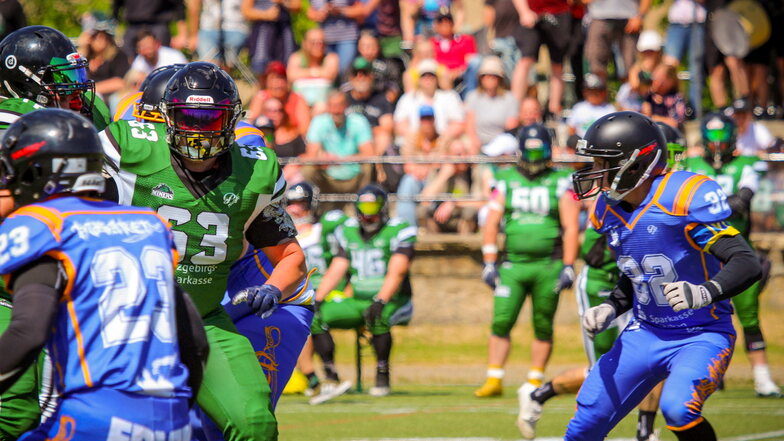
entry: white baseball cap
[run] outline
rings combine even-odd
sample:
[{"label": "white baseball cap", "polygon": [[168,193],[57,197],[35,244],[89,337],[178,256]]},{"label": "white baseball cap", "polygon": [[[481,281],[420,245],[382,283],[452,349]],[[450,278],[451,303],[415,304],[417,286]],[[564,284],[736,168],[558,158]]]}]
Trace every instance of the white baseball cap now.
[{"label": "white baseball cap", "polygon": [[663,41],[661,36],[658,31],[652,30],[647,30],[640,33],[637,43],[637,49],[639,52],[650,51],[660,51],[663,45]]}]

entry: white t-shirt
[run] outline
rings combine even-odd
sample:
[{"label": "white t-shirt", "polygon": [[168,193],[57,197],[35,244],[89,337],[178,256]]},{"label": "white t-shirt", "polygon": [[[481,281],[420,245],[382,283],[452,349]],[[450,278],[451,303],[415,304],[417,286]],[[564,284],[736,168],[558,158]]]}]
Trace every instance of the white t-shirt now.
[{"label": "white t-shirt", "polygon": [[669,23],[681,24],[704,23],[707,15],[705,7],[694,0],[674,0],[668,11],[668,19]]},{"label": "white t-shirt", "polygon": [[248,33],[248,25],[241,13],[241,6],[242,0],[204,0],[200,20],[200,28],[204,30],[218,30],[221,19],[222,21],[222,27],[224,31],[234,31]]},{"label": "white t-shirt", "polygon": [[743,155],[756,156],[760,150],[764,150],[775,144],[775,139],[768,129],[761,123],[752,121],[749,126],[746,132],[737,136],[736,149]]},{"label": "white t-shirt", "polygon": [[440,134],[445,133],[449,123],[454,121],[461,122],[465,121],[465,114],[462,101],[457,93],[452,90],[437,90],[432,100],[417,91],[405,93],[401,96],[394,113],[393,118],[396,123],[407,120],[411,131],[418,129],[420,119],[419,115],[420,107],[426,105],[433,106],[436,130]]},{"label": "white t-shirt", "polygon": [[187,60],[183,54],[183,53],[178,50],[165,46],[161,46],[159,50],[157,63],[154,65],[150,65],[145,58],[140,55],[137,55],[129,69],[137,71],[147,74],[160,67],[175,64],[183,64],[187,63]]},{"label": "white t-shirt", "polygon": [[580,101],[574,105],[570,115],[566,122],[567,125],[575,129],[577,135],[582,138],[587,130],[595,121],[603,116],[616,111],[615,105],[607,103],[597,106],[595,106],[586,101]]}]

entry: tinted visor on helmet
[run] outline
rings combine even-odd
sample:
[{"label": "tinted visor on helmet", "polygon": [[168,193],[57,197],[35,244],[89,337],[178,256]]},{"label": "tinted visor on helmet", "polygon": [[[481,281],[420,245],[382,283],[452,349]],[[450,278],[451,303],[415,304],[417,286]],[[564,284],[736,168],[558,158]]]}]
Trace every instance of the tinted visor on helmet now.
[{"label": "tinted visor on helmet", "polygon": [[[356,205],[358,211],[361,216],[375,216],[380,214],[383,208],[384,204],[383,199],[377,198],[373,195],[362,195]],[[362,200],[364,196],[369,196],[373,197],[373,200],[368,200],[364,201]]]},{"label": "tinted visor on helmet", "polygon": [[92,88],[92,81],[89,80],[87,74],[87,60],[83,58],[77,53],[72,53],[65,58],[57,57],[53,57],[44,74],[44,80],[47,86],[49,86],[53,92],[59,95],[67,95],[75,92],[88,90]]},{"label": "tinted visor on helmet", "polygon": [[522,153],[522,160],[528,162],[540,162],[549,160],[550,158],[549,152],[550,146],[544,143],[541,139],[535,138],[527,138],[524,143]]},{"label": "tinted visor on helmet", "polygon": [[174,144],[185,157],[196,160],[202,160],[219,155],[228,149],[226,130],[233,130],[229,127],[232,117],[231,112],[227,107],[215,106],[173,105],[169,115],[174,132]]}]

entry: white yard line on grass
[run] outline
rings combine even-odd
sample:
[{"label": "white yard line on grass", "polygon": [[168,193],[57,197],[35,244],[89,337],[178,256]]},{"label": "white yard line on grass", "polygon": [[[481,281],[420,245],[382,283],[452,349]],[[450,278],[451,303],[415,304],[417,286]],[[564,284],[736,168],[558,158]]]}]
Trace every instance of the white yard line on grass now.
[{"label": "white yard line on grass", "polygon": [[784,430],[778,430],[780,431],[775,431],[753,434],[740,436],[736,437],[728,438],[724,441],[753,441],[773,439],[775,438],[784,437]]}]

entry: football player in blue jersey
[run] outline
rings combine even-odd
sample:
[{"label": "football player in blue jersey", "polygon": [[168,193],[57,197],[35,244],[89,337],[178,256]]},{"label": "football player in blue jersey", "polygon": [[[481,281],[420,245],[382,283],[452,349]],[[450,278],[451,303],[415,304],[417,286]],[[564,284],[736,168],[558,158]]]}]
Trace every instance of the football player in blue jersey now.
[{"label": "football player in blue jersey", "polygon": [[102,173],[103,152],[91,122],[67,110],[47,109],[26,114],[9,127],[0,145],[0,187],[9,191],[18,207],[0,226],[0,241],[7,244],[0,254],[0,272],[8,283],[14,302],[11,324],[0,338],[0,391],[9,387],[46,345],[55,367],[54,381],[60,397],[55,414],[36,429],[22,436],[23,440],[64,439],[93,440],[144,438],[149,439],[162,435],[169,440],[189,440],[188,404],[198,391],[208,347],[198,311],[172,279],[178,255],[166,222],[149,209],[119,206],[95,197],[105,189]]},{"label": "football player in blue jersey", "polygon": [[590,371],[577,397],[577,411],[566,430],[565,440],[601,440],[657,384],[666,378],[660,403],[665,420],[680,441],[710,441],[718,439],[712,427],[701,414],[705,400],[715,391],[729,364],[735,343],[735,333],[731,319],[730,298],[752,285],[762,275],[759,261],[739,232],[724,221],[732,214],[726,196],[717,183],[705,176],[685,171],[665,172],[668,154],[664,135],[649,118],[635,112],[616,112],[598,119],[588,130],[584,139],[578,145],[578,154],[595,158],[593,168],[579,171],[573,177],[575,192],[582,199],[600,196],[590,218],[596,230],[606,236],[622,275],[606,302],[585,311],[582,325],[591,336],[604,330],[616,316],[632,308],[635,317],[609,350]]}]

